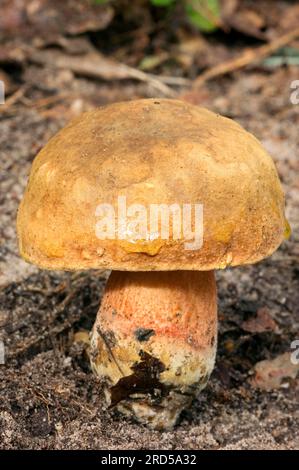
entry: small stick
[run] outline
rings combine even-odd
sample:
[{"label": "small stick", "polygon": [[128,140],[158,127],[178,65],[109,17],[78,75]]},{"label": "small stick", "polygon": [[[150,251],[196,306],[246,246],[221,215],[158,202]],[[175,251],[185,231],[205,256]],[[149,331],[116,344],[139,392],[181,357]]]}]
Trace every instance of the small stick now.
[{"label": "small stick", "polygon": [[[83,57],[71,56],[51,50],[52,51],[33,51],[30,60],[34,63],[50,66],[54,68],[66,68],[70,70],[76,75],[106,80],[108,81],[113,80],[133,79],[146,82],[165,96],[170,97],[175,97],[177,93],[159,79],[159,76],[151,75],[122,63],[117,62],[112,59],[108,58],[97,52],[91,52]],[[165,81],[165,76],[163,80]]]},{"label": "small stick", "polygon": [[247,50],[237,57],[212,67],[197,77],[193,83],[193,88],[198,88],[208,81],[217,77],[222,76],[247,66],[252,63],[260,60],[270,55],[277,50],[285,46],[293,40],[299,37],[299,27],[275,39],[269,43],[256,48],[247,49]]},{"label": "small stick", "polygon": [[26,85],[22,85],[13,95],[10,96],[0,108],[0,112],[6,110],[13,105],[22,97],[23,97],[28,87]]}]

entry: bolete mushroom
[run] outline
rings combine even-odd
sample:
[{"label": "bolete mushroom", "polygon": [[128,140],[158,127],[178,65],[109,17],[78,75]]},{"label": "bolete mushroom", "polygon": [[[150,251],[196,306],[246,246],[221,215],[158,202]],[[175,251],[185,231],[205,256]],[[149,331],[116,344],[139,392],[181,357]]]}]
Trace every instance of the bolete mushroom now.
[{"label": "bolete mushroom", "polygon": [[18,229],[20,253],[26,260],[43,268],[68,270],[101,269],[112,270],[92,333],[90,358],[94,372],[105,379],[107,403],[155,429],[169,429],[175,424],[180,413],[206,384],[214,366],[217,338],[217,308],[214,270],[256,262],[272,254],[280,244],[289,229],[284,214],[284,196],[273,161],[254,136],[232,120],[177,100],[143,99],[129,102],[118,103],[88,112],[73,121],[49,141],[34,160],[28,185],[18,213]]}]

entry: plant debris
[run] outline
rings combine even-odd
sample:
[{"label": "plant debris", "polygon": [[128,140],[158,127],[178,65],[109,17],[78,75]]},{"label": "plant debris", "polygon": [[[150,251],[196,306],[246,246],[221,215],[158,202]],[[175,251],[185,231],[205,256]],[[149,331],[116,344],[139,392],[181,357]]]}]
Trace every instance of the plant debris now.
[{"label": "plant debris", "polygon": [[251,382],[254,387],[259,388],[265,390],[271,390],[276,389],[282,386],[284,379],[295,379],[299,370],[299,365],[292,362],[290,353],[284,353],[271,360],[266,360],[258,362],[254,367],[255,374]]},{"label": "plant debris", "polygon": [[265,308],[258,309],[256,317],[245,321],[241,325],[243,330],[252,333],[260,333],[268,331],[277,331],[278,327],[276,323],[271,316],[269,310]]}]

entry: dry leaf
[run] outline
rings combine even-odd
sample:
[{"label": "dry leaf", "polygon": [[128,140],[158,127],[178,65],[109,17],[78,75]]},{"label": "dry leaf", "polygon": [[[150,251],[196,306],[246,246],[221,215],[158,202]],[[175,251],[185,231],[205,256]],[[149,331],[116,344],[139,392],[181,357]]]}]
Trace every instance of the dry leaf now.
[{"label": "dry leaf", "polygon": [[79,331],[74,334],[73,341],[75,343],[83,343],[88,345],[90,344],[89,333],[87,330],[83,330]]},{"label": "dry leaf", "polygon": [[264,332],[269,331],[277,332],[278,328],[276,323],[271,316],[269,311],[266,307],[258,309],[256,317],[255,317],[243,322],[241,326],[243,330],[252,333],[260,333]]},{"label": "dry leaf", "polygon": [[265,390],[271,390],[279,388],[281,386],[283,379],[290,378],[295,379],[298,371],[299,371],[299,364],[293,364],[291,361],[291,353],[285,353],[271,360],[266,360],[258,362],[254,367],[255,374],[251,381],[251,385],[257,388]]},{"label": "dry leaf", "polygon": [[70,0],[31,0],[3,0],[1,3],[0,28],[0,32],[6,40],[14,37],[17,30],[18,34],[18,38],[33,38],[38,37],[43,38],[45,43],[49,43],[59,36],[68,34],[72,35],[79,34],[89,31],[94,31],[106,28],[113,18],[114,13],[112,7],[108,5],[97,5],[87,0],[76,1]]},{"label": "dry leaf", "polygon": [[242,9],[244,10],[238,11],[231,16],[226,18],[226,23],[230,26],[236,30],[249,36],[254,37],[258,39],[266,39],[266,36],[262,29],[266,27],[265,20],[258,13],[252,10],[246,9]]}]

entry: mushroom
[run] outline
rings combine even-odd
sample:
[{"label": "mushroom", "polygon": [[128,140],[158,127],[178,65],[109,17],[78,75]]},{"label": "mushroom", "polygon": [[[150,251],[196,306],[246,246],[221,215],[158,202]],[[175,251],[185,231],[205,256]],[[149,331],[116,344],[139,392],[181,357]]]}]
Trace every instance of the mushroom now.
[{"label": "mushroom", "polygon": [[[104,379],[107,404],[153,428],[163,430],[172,428],[182,411],[205,386],[213,369],[217,342],[217,304],[214,270],[257,262],[273,253],[288,233],[289,227],[284,216],[284,196],[273,161],[254,136],[232,120],[180,101],[164,99],[142,99],[129,102],[117,103],[85,113],[73,121],[50,140],[34,160],[27,188],[19,209],[17,221],[20,253],[26,260],[43,268],[65,270],[112,269],[91,336],[90,361],[95,374]],[[184,217],[187,226],[174,225]]]}]

